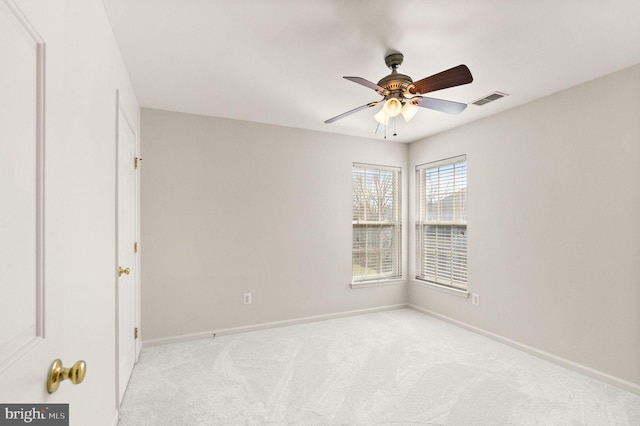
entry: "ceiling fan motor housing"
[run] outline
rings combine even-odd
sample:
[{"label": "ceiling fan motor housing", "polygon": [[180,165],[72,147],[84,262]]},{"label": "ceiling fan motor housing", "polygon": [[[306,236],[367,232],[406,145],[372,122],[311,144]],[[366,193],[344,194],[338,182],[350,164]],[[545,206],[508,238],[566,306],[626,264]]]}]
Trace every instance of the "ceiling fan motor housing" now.
[{"label": "ceiling fan motor housing", "polygon": [[399,99],[403,99],[403,94],[407,92],[413,85],[412,79],[408,76],[397,72],[397,68],[403,63],[403,53],[395,52],[385,56],[385,64],[392,70],[391,74],[384,77],[378,82],[378,86],[379,86],[387,90],[390,93],[384,97],[386,99],[394,97]]},{"label": "ceiling fan motor housing", "polygon": [[413,87],[413,81],[408,75],[398,74],[395,70],[387,76],[382,78],[377,85],[383,88],[389,92],[389,94],[385,96],[385,99],[392,98],[404,99],[404,94],[408,92],[411,87]]}]

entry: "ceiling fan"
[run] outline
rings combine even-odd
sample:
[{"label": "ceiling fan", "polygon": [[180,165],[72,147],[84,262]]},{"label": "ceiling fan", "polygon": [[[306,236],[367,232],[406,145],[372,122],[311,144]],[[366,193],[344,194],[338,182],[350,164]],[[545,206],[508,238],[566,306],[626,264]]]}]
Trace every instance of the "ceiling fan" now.
[{"label": "ceiling fan", "polygon": [[468,104],[428,97],[422,95],[431,92],[470,83],[474,80],[466,65],[460,65],[414,82],[409,76],[398,73],[397,68],[403,63],[403,54],[398,52],[392,52],[385,57],[385,63],[392,70],[391,74],[384,77],[376,84],[360,77],[345,76],[344,78],[374,90],[384,98],[378,101],[371,102],[326,120],[324,123],[328,124],[360,111],[383,103],[383,107],[374,117],[379,125],[387,126],[390,119],[402,114],[407,122],[413,118],[419,107],[426,108],[450,114],[458,114],[466,108]]}]

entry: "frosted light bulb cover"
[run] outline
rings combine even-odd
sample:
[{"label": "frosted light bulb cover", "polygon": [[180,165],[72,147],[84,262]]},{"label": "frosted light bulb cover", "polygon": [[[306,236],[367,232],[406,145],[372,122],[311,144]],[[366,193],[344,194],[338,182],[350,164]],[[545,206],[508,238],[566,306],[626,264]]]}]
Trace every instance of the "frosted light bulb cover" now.
[{"label": "frosted light bulb cover", "polygon": [[389,118],[385,113],[384,108],[381,108],[379,112],[374,115],[374,119],[380,124],[384,126],[388,125]]},{"label": "frosted light bulb cover", "polygon": [[398,99],[394,98],[389,98],[385,103],[382,110],[386,112],[384,113],[389,117],[394,117],[400,114],[401,113],[402,105],[400,101]]},{"label": "frosted light bulb cover", "polygon": [[412,102],[408,101],[403,106],[401,112],[406,122],[409,122],[416,114],[418,110],[418,106],[414,105]]}]

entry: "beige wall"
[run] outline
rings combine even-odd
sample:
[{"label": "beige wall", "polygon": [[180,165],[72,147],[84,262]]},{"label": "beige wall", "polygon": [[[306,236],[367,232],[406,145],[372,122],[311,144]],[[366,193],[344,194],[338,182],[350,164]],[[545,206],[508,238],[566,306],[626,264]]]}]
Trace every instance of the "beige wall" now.
[{"label": "beige wall", "polygon": [[[142,109],[142,285],[142,321],[144,342],[196,333],[386,306],[406,302],[406,283],[369,288],[351,289],[351,169],[353,162],[359,162],[406,167],[408,145],[224,119]],[[244,292],[252,292],[253,304],[243,305]],[[405,174],[404,213],[406,217],[406,178]]]},{"label": "beige wall", "polygon": [[[480,295],[480,307],[472,306],[471,300],[409,284],[409,300],[417,306],[551,354],[639,385],[640,377],[640,66],[636,66],[434,137],[410,145],[410,166],[467,153],[469,190],[469,290]],[[414,235],[411,228],[409,253],[413,253]],[[409,199],[414,200],[412,179]]]}]

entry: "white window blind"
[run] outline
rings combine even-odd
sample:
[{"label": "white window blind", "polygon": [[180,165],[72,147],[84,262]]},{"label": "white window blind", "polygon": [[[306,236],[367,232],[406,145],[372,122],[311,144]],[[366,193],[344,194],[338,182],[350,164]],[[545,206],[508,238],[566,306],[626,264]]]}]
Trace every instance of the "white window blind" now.
[{"label": "white window blind", "polygon": [[401,205],[400,200],[401,172],[400,168],[354,163],[352,171],[353,187],[353,208],[352,225],[353,229],[352,252],[352,274],[353,282],[368,281],[401,277]]},{"label": "white window blind", "polygon": [[416,247],[417,251],[417,279],[459,289],[467,290],[467,170],[466,155],[445,160],[416,166],[417,194]]}]

